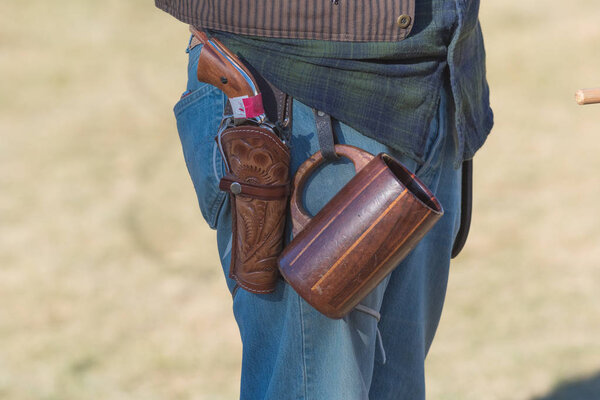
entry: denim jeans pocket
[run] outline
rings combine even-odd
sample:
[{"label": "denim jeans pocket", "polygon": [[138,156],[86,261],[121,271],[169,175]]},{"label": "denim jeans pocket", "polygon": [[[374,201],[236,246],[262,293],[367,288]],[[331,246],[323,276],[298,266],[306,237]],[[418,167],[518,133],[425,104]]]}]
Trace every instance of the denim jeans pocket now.
[{"label": "denim jeans pocket", "polygon": [[[219,190],[219,182],[224,173],[224,166],[220,152],[214,138],[218,130],[222,116],[224,96],[220,90],[208,84],[194,82],[189,84],[186,93],[174,107],[174,111],[177,122],[177,127],[182,145],[185,161],[195,189],[202,215],[212,230],[216,228],[218,217],[226,197],[226,193]],[[188,80],[197,79],[191,72]]]}]

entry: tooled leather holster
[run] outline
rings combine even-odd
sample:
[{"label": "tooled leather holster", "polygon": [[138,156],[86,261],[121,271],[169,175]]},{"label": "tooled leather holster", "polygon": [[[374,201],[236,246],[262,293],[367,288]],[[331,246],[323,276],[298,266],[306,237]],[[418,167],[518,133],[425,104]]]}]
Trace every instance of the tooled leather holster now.
[{"label": "tooled leather holster", "polygon": [[217,138],[222,153],[225,159],[227,174],[220,182],[220,189],[229,192],[232,217],[232,254],[229,274],[242,288],[254,293],[269,293],[273,291],[280,275],[278,268],[277,259],[283,249],[283,238],[290,185],[290,150],[279,136],[290,130],[291,98],[270,85],[266,85],[262,91],[267,116],[278,122],[272,127],[245,125],[231,127],[223,130]]},{"label": "tooled leather holster", "polygon": [[279,275],[277,259],[282,250],[290,182],[290,152],[284,140],[291,127],[291,99],[266,81],[249,66],[240,60],[216,39],[207,37],[205,33],[192,28],[192,32],[205,47],[201,51],[198,64],[198,79],[220,88],[229,98],[221,128],[216,138],[228,173],[220,181],[219,189],[229,192],[232,218],[232,251],[229,275],[237,282],[240,287],[254,293],[268,293],[274,291]]},{"label": "tooled leather holster", "polygon": [[277,259],[283,248],[283,237],[290,181],[289,176],[290,151],[274,134],[263,128],[251,126],[239,126],[224,130],[220,137],[220,145],[227,163],[227,175],[220,181],[220,189],[230,193],[232,220],[232,256],[229,275],[243,288],[254,293],[268,293],[273,291],[279,275],[277,263]]}]

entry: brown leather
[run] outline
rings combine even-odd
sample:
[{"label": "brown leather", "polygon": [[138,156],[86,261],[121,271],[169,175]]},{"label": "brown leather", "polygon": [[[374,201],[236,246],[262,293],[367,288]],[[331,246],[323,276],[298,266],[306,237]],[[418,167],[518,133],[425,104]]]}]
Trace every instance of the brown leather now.
[{"label": "brown leather", "polygon": [[265,78],[246,60],[242,59],[241,61],[250,72],[259,88],[261,93],[264,107],[268,120],[277,123],[279,127],[284,129],[291,128],[292,102],[292,97],[282,91],[272,84]]},{"label": "brown leather", "polygon": [[[269,120],[278,122],[281,128],[291,128],[291,123],[292,107],[293,101],[292,97],[283,92],[273,85],[259,74],[255,71],[255,76],[257,76],[257,82],[263,95],[263,100],[265,104],[265,108]],[[274,106],[271,105],[269,96],[273,97]],[[269,110],[273,109],[274,111],[273,115],[269,115]],[[264,83],[260,81],[264,78]]]},{"label": "brown leather", "polygon": [[[290,212],[292,220],[293,235],[296,236],[311,219],[302,206],[302,195],[304,186],[310,175],[320,167],[324,161],[323,154],[319,151],[314,154],[301,165],[295,174],[293,187],[294,187],[290,203]],[[360,171],[365,165],[373,159],[373,155],[356,147],[347,145],[335,145],[335,151],[339,156],[343,156],[349,159],[353,162],[356,172]]]},{"label": "brown leather", "polygon": [[334,147],[336,139],[332,123],[332,119],[330,115],[320,110],[313,109],[320,152],[327,161],[336,161],[339,157],[335,152]]},{"label": "brown leather", "polygon": [[[274,200],[289,197],[289,183],[286,183],[278,185],[263,185],[243,182],[239,182],[235,176],[227,175],[221,179],[219,186],[220,190],[225,191],[238,196],[261,199],[262,200]],[[239,190],[236,191],[234,185],[238,185]]]},{"label": "brown leather", "polygon": [[317,152],[300,167],[295,177],[291,201],[291,207],[295,236],[292,242],[286,247],[279,260],[280,271],[289,284],[310,304],[320,312],[331,318],[341,318],[353,308],[393,270],[443,214],[442,206],[421,181],[401,164],[388,155],[382,153],[375,157],[360,149],[345,145],[335,145],[336,154],[349,158],[354,162],[357,173],[323,208],[315,217],[308,216],[301,205],[301,193],[307,177],[323,163],[323,157]]},{"label": "brown leather", "polygon": [[[236,280],[241,287],[253,293],[268,293],[273,291],[278,278],[277,259],[283,247],[283,237],[289,187],[290,151],[270,129],[254,126],[239,126],[226,129],[217,139],[225,158],[228,173],[221,183],[221,188],[230,192],[232,216],[232,256],[229,276]],[[240,183],[240,193],[234,195],[231,186],[235,182]]]}]

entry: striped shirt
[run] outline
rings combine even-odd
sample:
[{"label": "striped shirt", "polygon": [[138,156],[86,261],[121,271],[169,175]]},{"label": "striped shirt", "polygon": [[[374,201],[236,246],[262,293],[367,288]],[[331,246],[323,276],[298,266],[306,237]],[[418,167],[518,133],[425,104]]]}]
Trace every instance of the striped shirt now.
[{"label": "striped shirt", "polygon": [[339,0],[338,6],[329,0],[156,0],[156,6],[174,15],[179,19],[192,25],[206,29],[211,29],[245,35],[286,38],[331,40],[340,41],[398,41],[406,37],[413,26],[415,0]]}]

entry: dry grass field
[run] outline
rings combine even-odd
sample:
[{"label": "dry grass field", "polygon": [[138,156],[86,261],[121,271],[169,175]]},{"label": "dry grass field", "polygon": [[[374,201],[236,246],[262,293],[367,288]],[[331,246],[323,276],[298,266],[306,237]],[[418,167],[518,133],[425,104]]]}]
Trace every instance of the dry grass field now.
[{"label": "dry grass field", "polygon": [[[152,1],[130,0],[79,1],[4,0],[0,7],[0,400],[235,399],[238,390],[240,343],[216,253],[214,233],[204,226],[185,167],[171,109],[185,85],[187,27],[154,8]],[[488,53],[488,68],[496,126],[486,146],[476,157],[475,210],[470,242],[453,266],[444,315],[427,364],[429,398],[435,400],[600,400],[600,177],[600,106],[576,106],[572,95],[579,87],[600,86],[600,3],[596,0],[500,0],[483,2],[481,16]]]}]

